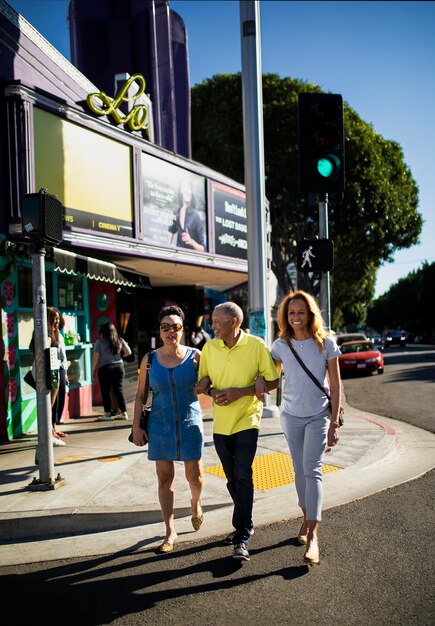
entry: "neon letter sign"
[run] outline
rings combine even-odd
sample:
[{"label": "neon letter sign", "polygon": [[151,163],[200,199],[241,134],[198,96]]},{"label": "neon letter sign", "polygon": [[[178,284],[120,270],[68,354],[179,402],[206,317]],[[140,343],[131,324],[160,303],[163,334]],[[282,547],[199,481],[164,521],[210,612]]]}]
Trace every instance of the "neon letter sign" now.
[{"label": "neon letter sign", "polygon": [[[110,98],[106,93],[102,92],[91,93],[87,97],[86,101],[91,111],[97,115],[111,115],[117,124],[122,125],[127,124],[132,131],[145,130],[149,139],[148,109],[147,105],[141,104],[137,104],[131,109],[127,115],[123,114],[118,107],[124,102],[135,101],[142,96],[145,90],[145,80],[143,76],[139,74],[135,74],[128,79],[120,88],[114,99]],[[128,95],[129,88],[135,83],[138,85],[138,91],[132,96]]]}]

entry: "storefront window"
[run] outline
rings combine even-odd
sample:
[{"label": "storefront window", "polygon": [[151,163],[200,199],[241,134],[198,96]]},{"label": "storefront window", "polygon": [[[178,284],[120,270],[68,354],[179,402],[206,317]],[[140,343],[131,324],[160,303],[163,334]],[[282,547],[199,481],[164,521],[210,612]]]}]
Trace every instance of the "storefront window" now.
[{"label": "storefront window", "polygon": [[75,276],[69,276],[60,275],[58,278],[58,298],[59,308],[65,310],[83,311],[83,295],[82,278]]}]

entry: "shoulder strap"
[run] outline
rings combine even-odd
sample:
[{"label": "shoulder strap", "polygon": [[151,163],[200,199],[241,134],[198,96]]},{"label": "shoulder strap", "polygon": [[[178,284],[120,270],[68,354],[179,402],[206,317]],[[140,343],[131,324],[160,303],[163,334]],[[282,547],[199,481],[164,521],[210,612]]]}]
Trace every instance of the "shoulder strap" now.
[{"label": "shoulder strap", "polygon": [[150,351],[147,355],[146,378],[146,379],[143,398],[143,405],[146,405],[148,398],[150,388],[149,385],[149,371],[151,368],[154,352],[155,351]]},{"label": "shoulder strap", "polygon": [[308,368],[299,356],[297,352],[292,345],[290,341],[288,341],[289,347],[296,359],[300,365],[311,379],[316,385],[320,389],[324,392],[327,397],[329,402],[332,400],[329,394],[326,390]]}]

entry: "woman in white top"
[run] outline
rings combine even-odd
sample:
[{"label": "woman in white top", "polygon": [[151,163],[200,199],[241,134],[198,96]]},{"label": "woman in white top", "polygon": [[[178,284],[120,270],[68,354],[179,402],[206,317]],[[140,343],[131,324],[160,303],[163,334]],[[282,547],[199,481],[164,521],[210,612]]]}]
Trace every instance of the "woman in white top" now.
[{"label": "woman in white top", "polygon": [[60,331],[64,327],[65,323],[62,314],[54,307],[48,307],[47,311],[48,325],[48,330],[49,334],[54,341],[53,346],[57,347],[58,351],[59,365],[59,384],[57,389],[57,393],[52,403],[52,421],[54,436],[58,438],[62,438],[67,436],[67,434],[57,429],[57,426],[60,422],[65,403],[66,386],[68,383],[66,370],[67,364],[65,345],[64,338]]},{"label": "woman in white top", "polygon": [[[338,362],[339,350],[334,340],[325,329],[318,303],[312,296],[302,291],[288,293],[279,306],[277,319],[280,331],[279,338],[273,343],[271,352],[278,369],[283,369],[285,378],[281,418],[281,425],[289,447],[293,462],[298,502],[304,516],[298,536],[299,543],[307,546],[304,559],[309,563],[319,563],[319,551],[317,533],[321,515],[323,495],[322,478],[322,461],[326,446],[334,446],[338,441],[338,433],[341,386]],[[331,397],[331,404],[327,396],[306,373],[292,352],[290,345]]]}]

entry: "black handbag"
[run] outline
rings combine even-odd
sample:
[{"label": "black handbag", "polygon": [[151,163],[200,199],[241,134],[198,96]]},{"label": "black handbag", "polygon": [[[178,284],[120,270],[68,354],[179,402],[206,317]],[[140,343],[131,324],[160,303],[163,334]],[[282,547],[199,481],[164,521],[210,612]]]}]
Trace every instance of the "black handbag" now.
[{"label": "black handbag", "polygon": [[30,386],[34,389],[36,390],[36,382],[33,375],[32,370],[28,370],[28,371],[24,377],[24,381]]},{"label": "black handbag", "polygon": [[[149,417],[151,413],[151,407],[146,406],[150,389],[149,382],[149,371],[151,367],[154,351],[148,353],[148,358],[146,370],[146,379],[144,393],[143,398],[143,402],[142,413],[140,419],[140,428],[146,432],[146,444],[148,441],[148,423]],[[133,444],[133,429],[132,429],[127,439]]]},{"label": "black handbag", "polygon": [[[290,349],[298,362],[307,374],[316,385],[320,389],[323,391],[328,399],[329,404],[329,408],[331,411],[331,396],[312,373],[306,366],[293,347],[289,340],[288,344]],[[339,427],[343,426],[344,422],[344,409],[341,405],[340,408],[338,417],[339,423]]]}]

